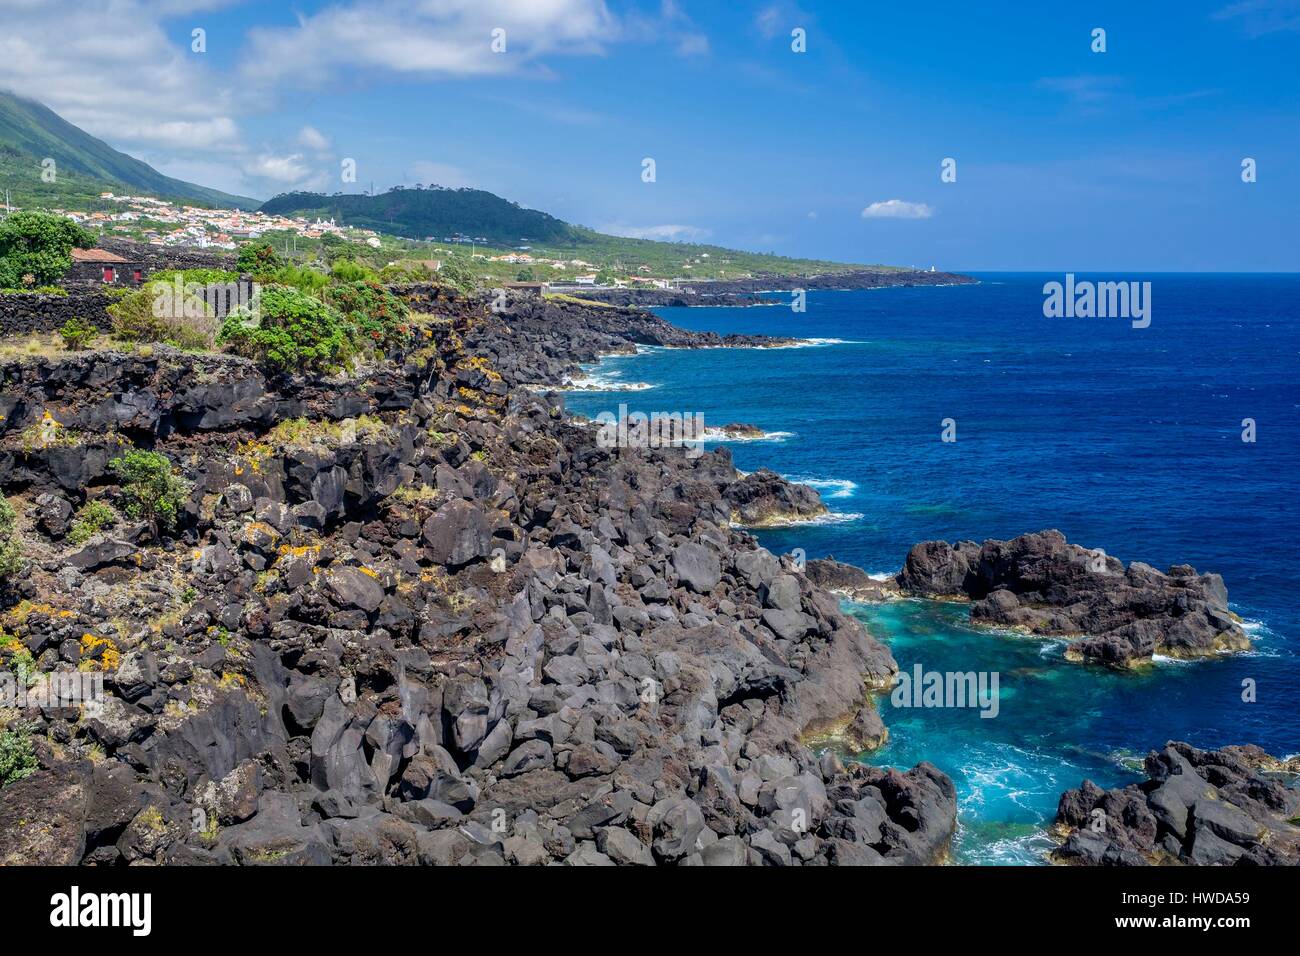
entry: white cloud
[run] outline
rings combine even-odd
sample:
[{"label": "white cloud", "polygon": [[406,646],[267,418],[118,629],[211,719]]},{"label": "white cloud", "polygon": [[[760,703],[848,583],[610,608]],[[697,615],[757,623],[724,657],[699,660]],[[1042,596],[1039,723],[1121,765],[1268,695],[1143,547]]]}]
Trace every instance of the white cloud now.
[{"label": "white cloud", "polygon": [[[612,43],[655,42],[684,55],[708,52],[708,41],[671,1],[649,20],[632,10],[616,18],[602,0],[325,0],[282,27],[253,27],[221,56],[191,51],[189,30],[209,26],[206,14],[247,0],[0,0],[0,87],[42,103],[73,124],[169,174],[187,179],[184,170],[213,170],[202,184],[257,196],[266,188],[313,182],[311,164],[323,160],[333,146],[320,130],[283,116],[282,132],[254,145],[245,140],[244,118],[294,105],[286,100],[294,87],[373,83],[393,78],[429,80],[528,73],[544,77],[546,56],[603,54]],[[602,119],[584,106],[552,107],[554,121],[591,124]],[[419,178],[456,186],[468,182],[464,172],[449,167]],[[492,29],[506,29],[507,53],[491,52]],[[336,180],[337,172],[325,171],[324,189]]]},{"label": "white cloud", "polygon": [[892,218],[899,219],[927,219],[932,217],[935,209],[924,203],[916,203],[898,199],[873,202],[862,210],[861,215],[864,219]]},{"label": "white cloud", "polygon": [[1064,94],[1077,104],[1094,104],[1108,99],[1122,84],[1122,80],[1116,76],[1087,74],[1072,76],[1039,78],[1036,85],[1040,88]]},{"label": "white cloud", "polygon": [[312,170],[304,161],[302,154],[293,154],[280,156],[264,152],[245,165],[244,170],[248,175],[282,184],[294,184],[303,181],[311,174]]},{"label": "white cloud", "polygon": [[0,87],[36,100],[94,135],[143,147],[178,148],[192,141],[197,150],[226,145],[236,134],[232,94],[206,67],[206,58],[172,42],[159,24],[157,12],[136,0],[85,0],[77,3],[0,0]]},{"label": "white cloud", "polygon": [[682,36],[677,44],[677,53],[682,56],[692,56],[708,54],[710,47],[707,36],[696,33],[689,33]]},{"label": "white cloud", "polygon": [[1249,36],[1256,37],[1275,32],[1290,31],[1300,31],[1300,0],[1241,0],[1214,12],[1213,19],[1238,21]]},{"label": "white cloud", "polygon": [[208,120],[175,120],[156,122],[121,123],[116,131],[117,135],[126,140],[179,151],[230,151],[241,149],[241,135],[237,125],[230,117],[218,117]]},{"label": "white cloud", "polygon": [[628,238],[645,239],[674,242],[696,242],[708,237],[710,230],[694,226],[678,224],[665,224],[640,227],[614,223],[601,226],[599,231]]},{"label": "white cloud", "polygon": [[299,132],[297,140],[299,145],[317,152],[323,152],[329,150],[331,144],[329,139],[317,129],[309,125],[305,125]]},{"label": "white cloud", "polygon": [[781,28],[781,12],[778,6],[772,5],[761,10],[755,20],[756,27],[765,38],[772,39],[777,35]]},{"label": "white cloud", "polygon": [[[483,76],[511,73],[544,54],[597,54],[616,33],[616,23],[602,0],[426,0],[416,3],[393,0],[357,0],[326,7],[311,16],[300,16],[297,26],[252,29],[241,68],[245,78],[259,84],[318,85],[358,67],[400,74]],[[505,29],[506,52],[492,51],[493,29]]]}]

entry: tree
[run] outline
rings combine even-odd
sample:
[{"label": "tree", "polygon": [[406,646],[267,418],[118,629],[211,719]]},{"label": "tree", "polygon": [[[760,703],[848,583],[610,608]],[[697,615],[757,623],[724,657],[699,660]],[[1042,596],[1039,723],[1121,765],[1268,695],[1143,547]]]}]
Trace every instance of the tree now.
[{"label": "tree", "polygon": [[71,249],[76,248],[89,248],[95,240],[92,234],[67,218],[38,212],[17,212],[0,222],[0,288],[17,288],[50,285],[62,278],[71,265]]},{"label": "tree", "polygon": [[452,286],[462,292],[472,291],[476,285],[476,280],[468,260],[462,255],[452,254],[442,261],[438,274],[438,278],[441,283]]},{"label": "tree", "polygon": [[280,268],[284,263],[279,255],[269,243],[247,243],[240,248],[237,263],[238,270],[242,273],[246,273],[255,276],[271,273]]},{"label": "tree", "polygon": [[533,270],[527,267],[517,272],[517,281],[524,282],[531,282],[535,280],[535,276]]},{"label": "tree", "polygon": [[137,450],[130,450],[122,456],[111,460],[109,466],[122,482],[122,490],[125,500],[124,512],[131,517],[147,521],[154,536],[158,537],[159,529],[173,529],[184,506],[189,490],[187,482],[175,473],[169,460],[161,453]]},{"label": "tree", "polygon": [[0,496],[0,580],[6,579],[21,569],[24,565],[23,549],[15,528],[16,513],[5,497]]},{"label": "tree", "polygon": [[410,335],[409,310],[405,303],[376,280],[344,282],[331,287],[327,299],[352,327],[355,344],[371,348],[393,344]]},{"label": "tree", "polygon": [[312,371],[337,369],[353,353],[353,342],[348,323],[334,307],[297,289],[281,286],[268,286],[261,289],[250,306],[233,310],[227,317],[217,338],[218,343],[228,345],[234,352],[286,371]]}]

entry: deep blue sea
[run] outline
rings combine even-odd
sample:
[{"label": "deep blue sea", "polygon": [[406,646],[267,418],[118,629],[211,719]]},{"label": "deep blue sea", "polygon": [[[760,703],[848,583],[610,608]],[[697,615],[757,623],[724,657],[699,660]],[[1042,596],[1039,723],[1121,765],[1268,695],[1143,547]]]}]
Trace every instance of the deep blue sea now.
[{"label": "deep blue sea", "polygon": [[[750,422],[774,436],[766,441],[728,443],[741,470],[766,467],[819,488],[835,519],[757,533],[773,552],[803,548],[809,558],[831,555],[876,573],[895,572],[917,540],[1002,538],[1055,526],[1077,543],[1160,567],[1183,562],[1223,574],[1233,604],[1257,642],[1249,655],[1190,663],[1161,661],[1141,674],[1115,673],[1064,661],[1061,642],[970,629],[962,606],[912,601],[877,607],[849,606],[908,669],[997,671],[1000,682],[1000,714],[983,720],[976,709],[902,709],[880,700],[891,742],[862,760],[905,767],[928,759],[953,777],[961,797],[955,859],[968,863],[1042,863],[1059,794],[1087,777],[1106,787],[1138,781],[1141,756],[1175,738],[1204,747],[1250,742],[1281,756],[1300,752],[1300,619],[1295,586],[1300,525],[1300,275],[1125,275],[1153,282],[1151,327],[1137,330],[1126,319],[1044,318],[1042,285],[1062,275],[982,274],[979,286],[808,293],[806,313],[787,307],[656,309],[679,327],[704,330],[778,334],[823,340],[816,346],[775,350],[654,350],[601,362],[594,374],[611,383],[649,383],[645,391],[577,393],[566,396],[569,408],[589,416],[616,410],[703,412],[707,423]],[[957,441],[941,442],[942,422],[955,419]],[[1256,442],[1241,440],[1246,418],[1256,421]],[[1242,701],[1245,679],[1254,681],[1256,701]]]}]

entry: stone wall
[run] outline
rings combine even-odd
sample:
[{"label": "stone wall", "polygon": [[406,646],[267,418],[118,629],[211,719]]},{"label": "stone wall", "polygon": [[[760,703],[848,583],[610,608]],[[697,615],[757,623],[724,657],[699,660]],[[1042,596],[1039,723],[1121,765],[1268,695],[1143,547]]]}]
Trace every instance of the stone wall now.
[{"label": "stone wall", "polygon": [[72,289],[65,295],[23,294],[0,294],[0,336],[21,335],[37,332],[50,332],[58,330],[69,319],[77,317],[89,322],[104,330],[111,329],[111,319],[105,308],[115,301],[114,297],[100,290],[88,290]]}]

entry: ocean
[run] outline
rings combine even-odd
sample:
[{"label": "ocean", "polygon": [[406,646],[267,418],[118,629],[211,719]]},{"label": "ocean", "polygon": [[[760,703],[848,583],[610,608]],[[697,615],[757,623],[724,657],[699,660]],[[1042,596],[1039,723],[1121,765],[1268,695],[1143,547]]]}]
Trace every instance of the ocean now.
[{"label": "ocean", "polygon": [[[963,606],[924,601],[845,606],[891,648],[903,670],[998,672],[998,717],[981,719],[979,709],[880,707],[891,740],[860,760],[904,767],[926,759],[953,777],[959,793],[959,829],[952,858],[961,864],[1041,863],[1053,844],[1047,835],[1060,793],[1088,778],[1106,788],[1139,781],[1142,756],[1172,739],[1207,747],[1254,742],[1279,757],[1300,753],[1300,612],[1293,592],[1300,514],[1296,499],[1300,461],[1300,275],[1078,275],[1077,279],[1151,281],[1151,323],[1144,329],[1123,318],[1045,318],[1043,285],[1064,275],[977,274],[980,285],[808,293],[805,313],[788,307],[656,309],[669,322],[689,329],[799,336],[817,343],[800,348],[690,351],[659,349],[604,360],[591,372],[612,390],[643,382],[646,390],[571,393],[567,407],[586,416],[616,410],[702,412],[709,427],[737,421],[761,427],[768,438],[727,444],[742,471],[765,467],[817,487],[833,514],[824,520],[756,533],[774,553],[801,548],[809,558],[831,555],[879,575],[898,571],[911,544],[928,539],[987,539],[1057,527],[1073,542],[1163,569],[1178,562],[1223,574],[1232,604],[1256,642],[1249,654],[1195,662],[1160,660],[1141,673],[1117,673],[1064,661],[1061,642],[971,628]],[[1242,441],[1247,418],[1253,422],[1254,442]],[[941,441],[947,419],[956,441]]]}]

